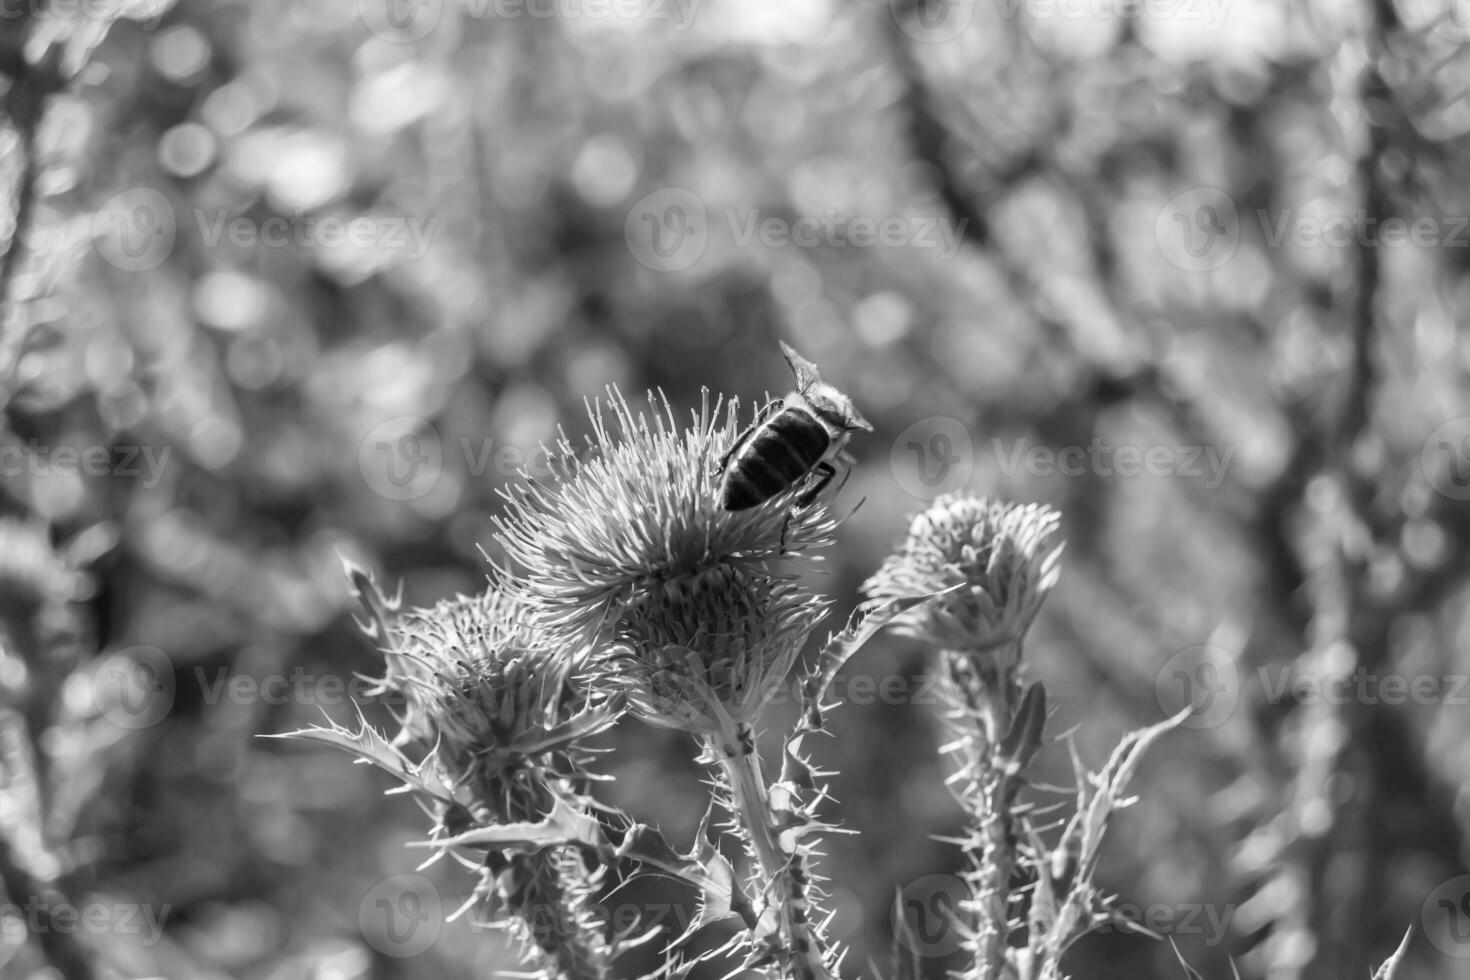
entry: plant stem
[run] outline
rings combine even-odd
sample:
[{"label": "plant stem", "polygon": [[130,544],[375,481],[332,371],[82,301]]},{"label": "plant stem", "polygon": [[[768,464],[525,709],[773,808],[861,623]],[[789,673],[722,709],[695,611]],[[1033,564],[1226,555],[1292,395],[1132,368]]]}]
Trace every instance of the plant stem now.
[{"label": "plant stem", "polygon": [[1001,746],[1015,717],[1021,655],[1019,641],[1011,648],[999,650],[984,658],[961,651],[944,651],[940,657],[945,664],[962,736],[955,749],[965,779],[955,792],[958,800],[969,815],[973,829],[966,846],[971,894],[962,907],[972,917],[973,938],[966,943],[974,959],[965,975],[980,980],[995,980],[1003,975],[1009,936],[1009,884],[1016,861],[1012,806],[1015,773],[1011,772]]},{"label": "plant stem", "polygon": [[1005,792],[1006,776],[992,765],[982,776],[982,796],[987,807],[979,820],[979,853],[970,853],[977,869],[976,893],[973,902],[979,915],[976,945],[976,966],[982,980],[992,980],[1001,976],[1009,932],[1009,883],[1015,861],[1012,844],[1014,833]]},{"label": "plant stem", "polygon": [[794,980],[835,980],[823,957],[823,944],[811,924],[808,912],[808,880],[803,854],[794,847],[789,851],[782,845],[778,828],[774,824],[767,785],[762,774],[754,731],[747,723],[730,725],[726,737],[711,740],[711,748],[721,763],[731,791],[734,815],[743,831],[757,862],[759,882],[770,895],[784,945],[786,964]]}]

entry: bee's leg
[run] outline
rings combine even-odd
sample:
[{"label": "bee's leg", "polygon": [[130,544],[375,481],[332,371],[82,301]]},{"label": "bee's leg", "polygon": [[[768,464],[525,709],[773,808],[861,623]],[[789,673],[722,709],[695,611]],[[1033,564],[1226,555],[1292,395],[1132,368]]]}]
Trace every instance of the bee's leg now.
[{"label": "bee's leg", "polygon": [[836,470],[830,463],[822,462],[816,468],[813,474],[817,476],[816,482],[802,493],[795,501],[795,506],[801,508],[809,506],[836,475]]},{"label": "bee's leg", "polygon": [[716,474],[724,472],[731,458],[748,442],[756,427],[753,425],[740,433],[730,447],[721,458],[715,470]]},{"label": "bee's leg", "polygon": [[834,498],[842,491],[852,474],[852,467],[846,467],[843,472],[842,478],[838,485],[838,489],[833,494]]},{"label": "bee's leg", "polygon": [[780,540],[782,554],[786,553],[785,540],[790,521],[794,511],[811,505],[824,488],[829,485],[836,474],[835,468],[825,462],[818,465],[814,471],[815,482],[797,497],[788,511],[782,525]]}]

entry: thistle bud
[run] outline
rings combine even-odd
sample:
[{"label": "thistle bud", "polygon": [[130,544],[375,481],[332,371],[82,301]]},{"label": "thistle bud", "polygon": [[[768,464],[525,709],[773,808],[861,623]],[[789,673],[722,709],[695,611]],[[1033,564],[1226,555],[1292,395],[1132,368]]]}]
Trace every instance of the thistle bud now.
[{"label": "thistle bud", "polygon": [[524,612],[515,599],[493,589],[482,594],[445,600],[429,608],[408,610],[393,623],[397,644],[388,654],[384,687],[402,692],[406,701],[405,728],[419,737],[440,741],[442,752],[452,759],[467,759],[490,752],[513,753],[578,708],[568,683],[575,663],[571,659],[555,657],[533,643],[522,625]]},{"label": "thistle bud", "polygon": [[901,630],[944,649],[979,654],[1019,643],[1056,580],[1062,543],[1054,538],[1061,516],[1049,506],[1035,504],[1019,505],[951,493],[941,497],[912,520],[905,542],[863,586],[869,598],[882,599],[962,588],[903,615],[894,625]]},{"label": "thistle bud", "polygon": [[[438,823],[434,837],[452,850],[458,835],[542,823],[561,811],[584,805],[563,777],[582,771],[581,739],[612,724],[617,714],[605,698],[595,699],[587,689],[582,661],[545,647],[532,633],[525,605],[499,587],[398,614],[363,575],[353,581],[374,623],[373,636],[384,644],[387,667],[380,689],[403,696],[401,743],[414,743],[425,758],[410,771],[429,766],[456,793],[456,805],[446,806],[441,795],[425,801]],[[624,940],[607,934],[595,912],[601,872],[585,865],[581,848],[566,842],[542,841],[542,846],[457,852],[461,861],[479,865],[481,881],[473,899],[494,921],[505,925],[540,957],[542,978],[599,978],[607,976]]]}]

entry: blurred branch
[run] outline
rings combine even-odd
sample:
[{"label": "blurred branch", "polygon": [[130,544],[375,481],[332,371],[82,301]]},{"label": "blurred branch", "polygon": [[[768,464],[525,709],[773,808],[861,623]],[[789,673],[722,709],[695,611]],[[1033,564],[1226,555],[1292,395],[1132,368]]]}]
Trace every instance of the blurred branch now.
[{"label": "blurred branch", "polygon": [[34,925],[32,932],[45,955],[47,962],[66,980],[92,980],[97,975],[93,967],[93,957],[77,938],[74,918],[75,906],[67,906],[70,911],[66,921],[58,921],[52,907],[65,902],[64,898],[51,889],[45,887],[23,869],[7,843],[0,842],[0,880],[11,903],[26,910]]},{"label": "blurred branch", "polygon": [[[0,796],[10,817],[0,821],[0,884],[11,909],[24,909],[27,924],[47,961],[66,980],[91,980],[96,974],[93,954],[78,940],[74,917],[76,908],[68,903],[55,882],[36,870],[34,866],[53,867],[58,863],[39,840],[41,803],[33,751],[22,719],[14,711],[4,710],[0,712]],[[56,908],[66,904],[68,921],[58,921]]]},{"label": "blurred branch", "polygon": [[5,402],[9,375],[15,367],[15,353],[24,339],[24,320],[18,308],[30,297],[16,295],[17,274],[26,260],[42,168],[37,152],[37,138],[50,97],[61,91],[78,76],[128,5],[120,3],[60,11],[53,17],[46,0],[33,0],[6,10],[4,32],[0,34],[0,72],[8,81],[0,104],[16,134],[16,149],[20,156],[20,171],[16,183],[11,237],[0,257],[0,405]]},{"label": "blurred branch", "polygon": [[[1362,742],[1367,723],[1383,709],[1342,699],[1323,699],[1299,709],[1295,722],[1298,772],[1288,817],[1295,839],[1286,856],[1305,898],[1286,910],[1270,955],[1273,976],[1344,976],[1366,960],[1366,945],[1374,934],[1374,904],[1366,901],[1365,890],[1381,876],[1382,840],[1369,842],[1375,830],[1365,824],[1388,767],[1398,767],[1400,756]],[[1297,660],[1299,675],[1324,678],[1356,675],[1361,668],[1376,671],[1387,659],[1389,609],[1374,608],[1367,595],[1365,576],[1372,535],[1368,510],[1376,482],[1357,465],[1355,454],[1370,425],[1372,396],[1377,375],[1374,347],[1382,271],[1377,243],[1358,241],[1352,254],[1355,289],[1344,293],[1351,355],[1338,402],[1314,445],[1308,442],[1301,454],[1316,457],[1315,474],[1304,483],[1307,528],[1298,541],[1311,607],[1308,648]],[[1352,109],[1361,126],[1362,147],[1354,164],[1362,214],[1369,227],[1377,227],[1395,212],[1382,163],[1393,145],[1385,113],[1391,98],[1382,68],[1389,36],[1398,28],[1397,16],[1388,0],[1368,0],[1368,19]],[[1336,788],[1351,784],[1355,797],[1344,801]],[[1358,861],[1344,864],[1342,854],[1357,855]],[[1345,780],[1344,768],[1360,770]]]},{"label": "blurred branch", "polygon": [[[960,141],[944,118],[943,101],[929,81],[898,21],[902,16],[916,16],[926,0],[912,0],[903,8],[893,4],[893,16],[883,18],[882,36],[890,60],[901,82],[899,103],[906,116],[909,148],[914,158],[926,164],[936,176],[939,197],[966,244],[986,251],[986,259],[1000,272],[1013,292],[1027,299],[1030,312],[1051,339],[1071,338],[1078,330],[1048,309],[1051,303],[1033,301],[1044,292],[1044,283],[1026,264],[1013,258],[994,237],[989,211],[997,198],[1031,179],[1059,173],[1073,189],[1086,218],[1091,266],[1090,283],[1096,290],[1100,319],[1124,323],[1135,314],[1118,289],[1116,254],[1108,231],[1109,215],[1100,204],[1116,199],[1111,189],[1094,187],[1092,177],[1062,165],[1046,140],[1039,139],[1002,168],[986,174],[987,193],[975,190],[957,168],[954,157]],[[1121,373],[1098,364],[1093,383],[1076,388],[1077,398],[1058,408],[1059,415],[1081,403],[1089,408],[1145,396],[1160,406],[1184,435],[1201,445],[1208,444],[1197,412],[1187,397],[1175,388],[1158,362],[1132,358]],[[1070,125],[1069,106],[1059,101],[1045,130],[1055,144]],[[1048,58],[1049,85],[1061,91],[1070,88],[1059,66]],[[1120,44],[1134,44],[1134,18],[1127,17]],[[1024,32],[1017,30],[1017,43],[1025,41]],[[1139,148],[1129,143],[1129,153]]]},{"label": "blurred branch", "polygon": [[[976,248],[992,244],[992,230],[988,213],[989,201],[980,201],[955,167],[952,155],[956,149],[957,136],[943,120],[940,97],[926,79],[923,70],[899,24],[902,17],[917,17],[926,0],[913,0],[905,4],[892,3],[890,16],[880,18],[888,55],[903,84],[899,101],[906,115],[909,146],[915,158],[929,165],[937,179],[939,196],[946,208],[957,220],[963,238]],[[992,187],[1004,189],[1044,172],[1045,164],[1038,147],[1034,147],[1013,161],[1003,170],[990,175]]]},{"label": "blurred branch", "polygon": [[[36,151],[36,140],[48,97],[59,89],[62,84],[56,49],[48,44],[40,57],[32,57],[30,22],[39,3],[20,8],[19,15],[0,39],[0,72],[11,81],[4,95],[3,108],[16,135],[16,151],[19,155],[20,171],[16,184],[11,237],[0,257],[0,378],[7,380],[15,364],[11,353],[20,345],[23,319],[19,310],[22,299],[14,295],[16,274],[25,257],[37,192],[37,180],[40,168]],[[8,400],[3,394],[8,384],[0,379],[0,401]]]},{"label": "blurred branch", "polygon": [[[961,241],[974,248],[987,250],[987,256],[1017,295],[1028,296],[1037,290],[1033,277],[995,242],[988,211],[993,201],[977,195],[955,164],[954,153],[959,139],[943,118],[941,97],[929,82],[900,25],[900,17],[916,16],[927,0],[914,0],[903,7],[896,3],[890,8],[880,3],[880,34],[889,60],[901,84],[898,102],[906,116],[909,147],[913,157],[927,165],[936,177],[940,200],[953,219]],[[995,197],[1028,179],[1046,172],[1047,163],[1039,142],[1005,168],[989,175],[988,183],[996,192]],[[1036,307],[1033,312],[1050,337],[1059,338],[1069,335],[1065,324]],[[1063,128],[1060,120],[1055,128]]]}]

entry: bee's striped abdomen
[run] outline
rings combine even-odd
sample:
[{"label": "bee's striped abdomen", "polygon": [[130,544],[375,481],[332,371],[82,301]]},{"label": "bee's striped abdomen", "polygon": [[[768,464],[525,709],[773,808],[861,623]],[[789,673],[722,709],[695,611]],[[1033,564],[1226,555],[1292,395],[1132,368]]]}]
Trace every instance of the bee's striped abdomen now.
[{"label": "bee's striped abdomen", "polygon": [[830,444],[830,436],[820,421],[806,411],[795,408],[785,408],[757,426],[729,460],[725,474],[721,504],[724,510],[737,511],[752,507],[779,494],[801,480],[821,461]]}]

